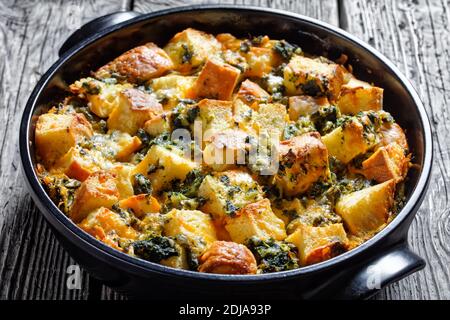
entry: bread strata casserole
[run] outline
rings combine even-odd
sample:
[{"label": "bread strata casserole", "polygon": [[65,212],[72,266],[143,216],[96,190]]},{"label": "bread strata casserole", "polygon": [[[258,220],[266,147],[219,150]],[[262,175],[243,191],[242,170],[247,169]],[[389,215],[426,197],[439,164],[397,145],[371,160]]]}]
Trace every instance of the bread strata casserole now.
[{"label": "bread strata casserole", "polygon": [[410,166],[410,155],[405,134],[389,113],[383,110],[383,89],[358,79],[352,73],[344,55],[334,61],[304,53],[298,45],[264,36],[239,39],[230,34],[213,35],[190,28],[178,33],[162,48],[153,43],[147,43],[129,50],[96,71],[70,85],[65,99],[52,105],[36,121],[35,138],[38,176],[52,200],[80,228],[113,248],[142,259],[172,267],[210,273],[233,274],[249,274],[275,272],[298,268],[330,259],[363,243],[385,227],[394,217],[404,203],[403,183]]}]

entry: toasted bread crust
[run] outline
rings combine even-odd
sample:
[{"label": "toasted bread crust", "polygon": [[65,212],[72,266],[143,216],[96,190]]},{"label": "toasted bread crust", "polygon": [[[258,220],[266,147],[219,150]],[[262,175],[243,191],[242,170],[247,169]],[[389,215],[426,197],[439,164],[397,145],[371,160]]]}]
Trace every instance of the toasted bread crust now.
[{"label": "toasted bread crust", "polygon": [[209,248],[199,259],[200,264],[199,271],[207,273],[230,274],[255,274],[257,270],[257,267],[255,258],[249,249],[243,245],[232,242],[220,241],[215,241]]}]

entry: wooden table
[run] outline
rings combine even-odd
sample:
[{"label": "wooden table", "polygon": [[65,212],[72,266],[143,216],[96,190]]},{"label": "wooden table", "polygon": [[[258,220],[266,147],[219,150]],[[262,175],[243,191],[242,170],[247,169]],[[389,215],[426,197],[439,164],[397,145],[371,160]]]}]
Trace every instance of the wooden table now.
[{"label": "wooden table", "polygon": [[390,58],[411,80],[424,102],[432,123],[435,146],[434,164],[432,180],[427,196],[411,228],[409,242],[413,249],[427,261],[427,268],[383,290],[376,298],[383,299],[450,299],[450,110],[450,0],[405,0],[401,1],[377,0],[318,0],[286,1],[282,0],[202,1],[95,0],[83,1],[27,1],[0,0],[0,169],[0,299],[120,299],[124,297],[103,286],[82,271],[82,289],[66,289],[67,267],[75,263],[59,244],[30,198],[23,180],[19,162],[18,131],[21,112],[31,91],[40,77],[57,58],[57,52],[61,44],[72,31],[95,17],[120,10],[134,10],[140,12],[148,12],[175,6],[201,2],[246,4],[282,9],[314,17],[338,26],[365,40]]}]

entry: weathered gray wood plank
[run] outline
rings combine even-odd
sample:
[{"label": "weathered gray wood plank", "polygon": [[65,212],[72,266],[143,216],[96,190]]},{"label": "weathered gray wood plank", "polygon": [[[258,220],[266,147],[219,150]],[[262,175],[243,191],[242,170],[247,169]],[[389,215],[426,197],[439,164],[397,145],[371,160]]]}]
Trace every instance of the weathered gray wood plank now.
[{"label": "weathered gray wood plank", "polygon": [[0,2],[0,150],[2,156],[0,163],[0,180],[2,184],[0,192],[0,299],[84,299],[89,297],[89,279],[84,271],[82,277],[83,281],[81,290],[67,290],[66,285],[66,267],[74,263],[54,238],[48,226],[32,202],[25,187],[19,167],[18,140],[18,130],[21,112],[30,93],[40,76],[57,59],[57,49],[72,31],[84,23],[100,15],[128,8],[130,3],[124,0],[116,1],[99,0],[81,1],[15,1],[5,0]]},{"label": "weathered gray wood plank", "polygon": [[299,0],[295,1],[289,0],[194,0],[190,1],[186,0],[169,0],[165,1],[151,0],[134,0],[134,10],[140,12],[150,12],[176,6],[195,4],[231,4],[257,6],[265,8],[272,8],[281,9],[317,18],[337,26],[339,24],[338,5],[338,0]]},{"label": "weathered gray wood plank", "polygon": [[341,7],[341,22],[344,28],[368,42],[387,56],[406,74],[418,91],[426,107],[431,120],[434,133],[435,150],[434,167],[429,192],[410,230],[409,241],[414,251],[427,260],[426,269],[390,286],[377,297],[381,299],[450,299],[450,207],[449,198],[450,178],[449,174],[450,160],[450,125],[449,118],[450,96],[450,13],[448,0],[369,1],[361,0],[343,0]]}]

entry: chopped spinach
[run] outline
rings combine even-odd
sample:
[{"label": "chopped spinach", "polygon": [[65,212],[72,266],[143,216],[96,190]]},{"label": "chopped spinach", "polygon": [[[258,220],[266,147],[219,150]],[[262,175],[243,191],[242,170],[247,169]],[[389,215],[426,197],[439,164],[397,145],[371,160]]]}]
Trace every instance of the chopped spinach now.
[{"label": "chopped spinach", "polygon": [[281,56],[285,61],[289,61],[291,58],[293,54],[301,54],[302,50],[296,45],[291,44],[288,42],[284,40],[279,40],[281,41],[277,41],[273,48],[273,50]]},{"label": "chopped spinach", "polygon": [[156,236],[145,240],[141,240],[133,242],[132,245],[134,253],[137,256],[148,261],[155,262],[159,262],[162,260],[175,256],[179,255],[178,251],[176,247],[176,242],[172,239],[168,237],[162,236]]},{"label": "chopped spinach", "polygon": [[299,268],[297,253],[297,248],[293,244],[282,241],[277,241],[271,238],[272,239],[263,240],[256,237],[251,237],[246,244],[248,248],[252,251],[258,264],[258,269],[263,273],[275,272],[289,270]]},{"label": "chopped spinach", "polygon": [[134,182],[133,187],[135,195],[136,194],[152,194],[152,185],[150,180],[142,174],[139,173],[134,176]]},{"label": "chopped spinach", "polygon": [[190,49],[188,45],[184,44],[182,44],[182,51],[181,60],[183,64],[186,64],[191,63],[192,57],[193,59],[194,52]]},{"label": "chopped spinach", "polygon": [[331,106],[326,106],[319,109],[319,110],[312,114],[310,118],[315,127],[320,134],[324,135],[330,132],[337,126],[338,120],[340,116],[340,112],[336,106],[330,105]]}]

